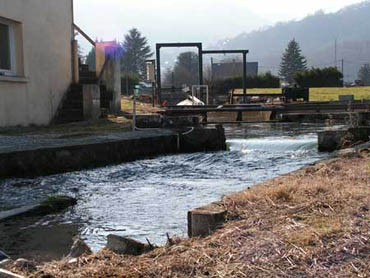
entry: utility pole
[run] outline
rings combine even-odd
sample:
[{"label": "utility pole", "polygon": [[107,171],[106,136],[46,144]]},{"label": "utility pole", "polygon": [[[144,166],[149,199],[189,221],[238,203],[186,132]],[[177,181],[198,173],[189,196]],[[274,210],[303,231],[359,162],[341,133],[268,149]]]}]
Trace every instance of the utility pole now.
[{"label": "utility pole", "polygon": [[335,39],[335,66],[337,69],[337,39]]},{"label": "utility pole", "polygon": [[343,87],[344,85],[344,81],[345,77],[344,72],[344,59],[341,59],[341,70],[343,77]]}]

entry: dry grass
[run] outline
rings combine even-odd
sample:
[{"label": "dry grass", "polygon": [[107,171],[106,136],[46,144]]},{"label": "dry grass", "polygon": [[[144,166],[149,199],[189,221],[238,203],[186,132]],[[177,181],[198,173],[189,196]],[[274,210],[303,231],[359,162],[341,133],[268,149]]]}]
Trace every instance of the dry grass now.
[{"label": "dry grass", "polygon": [[[310,101],[339,101],[338,95],[354,95],[356,100],[366,99],[370,99],[370,87],[351,87],[347,88],[310,88]],[[278,88],[279,89],[249,89],[248,92],[253,93],[272,93],[281,94],[282,90]]]},{"label": "dry grass", "polygon": [[148,254],[139,257],[119,256],[105,250],[88,257],[80,258],[77,264],[70,264],[66,261],[55,262],[44,265],[32,277],[126,277],[130,278],[149,277],[166,277],[170,278],[201,277],[370,277],[370,156],[365,156],[348,159],[338,159],[316,165],[286,176],[280,177],[246,191],[224,198],[224,204],[229,213],[229,222],[209,238],[184,240],[173,246],[160,248]]},{"label": "dry grass", "polygon": [[[138,115],[139,114],[153,114],[159,111],[160,109],[157,107],[153,107],[153,105],[149,103],[147,103],[137,102],[137,107],[136,107]],[[121,102],[122,111],[128,113],[133,113],[133,99],[130,97],[122,97]]]}]

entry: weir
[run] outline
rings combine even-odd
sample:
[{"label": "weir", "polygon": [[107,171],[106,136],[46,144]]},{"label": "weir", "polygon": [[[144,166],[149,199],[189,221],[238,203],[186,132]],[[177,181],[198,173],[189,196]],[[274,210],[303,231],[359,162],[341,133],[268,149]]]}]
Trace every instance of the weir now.
[{"label": "weir", "polygon": [[328,119],[339,119],[343,121],[346,116],[350,113],[355,113],[366,119],[369,118],[370,112],[370,101],[354,101],[350,103],[341,101],[300,103],[282,104],[248,104],[226,105],[186,106],[176,106],[166,107],[162,114],[168,116],[182,116],[197,115],[202,116],[204,122],[208,122],[208,115],[212,113],[217,113],[221,118],[224,115],[231,115],[230,119],[226,122],[239,122],[248,121],[248,113],[255,112],[271,112],[270,120],[279,120],[283,122],[315,122],[324,121]]}]

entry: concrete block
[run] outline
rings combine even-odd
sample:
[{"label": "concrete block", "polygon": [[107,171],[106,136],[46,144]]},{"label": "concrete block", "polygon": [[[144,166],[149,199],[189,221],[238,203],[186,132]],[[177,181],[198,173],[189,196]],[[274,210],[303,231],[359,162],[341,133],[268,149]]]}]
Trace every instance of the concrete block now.
[{"label": "concrete block", "polygon": [[347,134],[347,130],[330,130],[332,131],[327,131],[319,132],[318,135],[318,148],[320,152],[331,152],[337,150],[341,148],[342,138]]},{"label": "concrete block", "polygon": [[188,212],[188,237],[196,237],[200,236],[203,237],[211,235],[219,226],[225,222],[227,212],[224,207],[219,205],[216,203],[204,207],[198,208]]},{"label": "concrete block", "polygon": [[98,85],[94,84],[84,84],[83,87],[83,109],[84,119],[87,120],[95,120],[99,119],[101,115],[100,102],[100,88]]},{"label": "concrete block", "polygon": [[354,101],[355,100],[354,95],[339,95],[339,101],[344,102]]},{"label": "concrete block", "polygon": [[74,242],[70,252],[68,256],[69,257],[73,258],[77,258],[83,255],[88,255],[92,254],[92,252],[90,248],[82,239],[78,238],[74,241]]},{"label": "concrete block", "polygon": [[162,125],[162,120],[161,115],[137,115],[136,118],[136,127],[141,128],[160,128]]},{"label": "concrete block", "polygon": [[107,248],[112,251],[118,254],[123,255],[132,255],[137,256],[150,251],[153,250],[153,247],[135,240],[128,238],[115,235],[108,235],[108,241],[106,247]]},{"label": "concrete block", "polygon": [[183,133],[181,133],[180,140],[180,152],[192,152],[196,151],[200,152],[207,151],[215,151],[226,150],[227,148],[226,144],[226,140],[224,128],[220,125],[216,125],[216,127],[198,128],[196,127],[192,130],[186,131]]}]

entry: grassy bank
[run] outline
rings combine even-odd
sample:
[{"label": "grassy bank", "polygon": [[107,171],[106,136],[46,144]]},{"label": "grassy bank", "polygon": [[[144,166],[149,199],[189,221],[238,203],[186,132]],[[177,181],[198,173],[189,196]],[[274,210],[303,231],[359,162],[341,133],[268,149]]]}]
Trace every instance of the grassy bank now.
[{"label": "grassy bank", "polygon": [[77,264],[69,264],[67,260],[46,264],[30,277],[128,277],[132,278],[147,277],[300,277],[369,277],[370,273],[370,156],[364,152],[361,157],[337,159],[315,165],[285,176],[277,178],[248,190],[224,198],[224,204],[228,211],[228,223],[214,234],[204,239],[183,240],[170,247],[164,247],[139,257],[119,256],[105,250],[91,256],[79,259]]},{"label": "grassy bank", "polygon": [[[370,87],[352,87],[348,88],[310,88],[310,101],[338,101],[338,95],[354,95],[356,100],[366,99],[370,99]],[[249,89],[248,92],[251,93],[272,93],[281,94],[282,90],[278,88],[271,89],[265,88],[267,89]],[[242,92],[240,89],[238,92]]]}]

